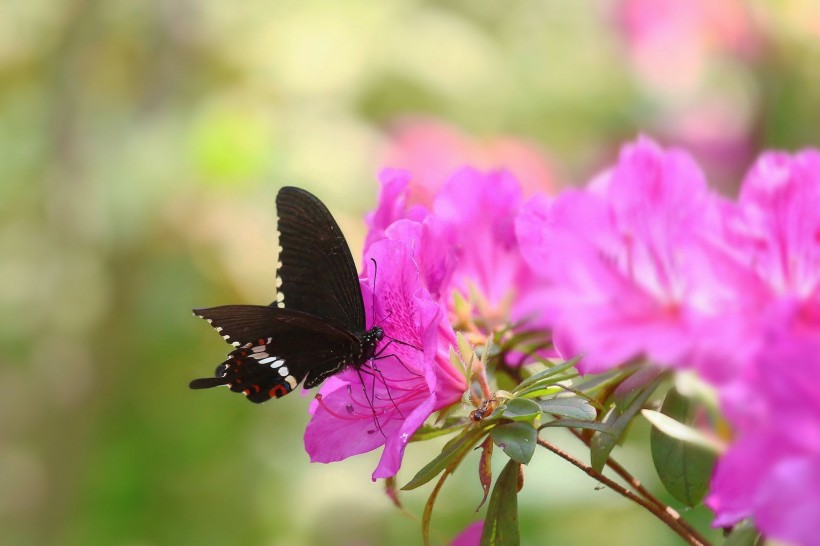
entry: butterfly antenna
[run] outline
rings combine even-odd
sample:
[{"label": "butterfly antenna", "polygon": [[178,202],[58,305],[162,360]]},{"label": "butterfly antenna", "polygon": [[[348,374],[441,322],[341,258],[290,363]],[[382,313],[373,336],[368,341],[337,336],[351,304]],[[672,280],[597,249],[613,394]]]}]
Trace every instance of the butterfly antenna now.
[{"label": "butterfly antenna", "polygon": [[375,321],[375,307],[376,287],[376,283],[378,268],[377,261],[372,257],[369,259],[373,262],[374,266],[373,288],[371,296],[371,316]]},{"label": "butterfly antenna", "polygon": [[422,351],[423,349],[414,345],[400,340],[392,337],[385,334],[384,336],[392,342],[412,348],[419,351]]}]

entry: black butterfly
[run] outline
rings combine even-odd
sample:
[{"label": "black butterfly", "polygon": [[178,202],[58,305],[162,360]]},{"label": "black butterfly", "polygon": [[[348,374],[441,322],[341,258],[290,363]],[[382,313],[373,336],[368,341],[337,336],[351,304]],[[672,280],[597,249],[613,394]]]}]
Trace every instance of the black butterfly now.
[{"label": "black butterfly", "polygon": [[379,326],[366,330],[363,300],[356,269],[350,250],[336,222],[322,202],[307,191],[293,187],[283,187],[277,197],[280,262],[277,274],[278,298],[268,306],[235,305],[193,310],[196,315],[206,320],[235,348],[216,369],[214,377],[194,379],[189,388],[198,389],[227,385],[232,391],[244,393],[250,401],[257,403],[288,394],[303,380],[306,388],[313,388],[330,376],[348,367],[359,369],[369,360],[377,356],[376,349],[385,334]]}]

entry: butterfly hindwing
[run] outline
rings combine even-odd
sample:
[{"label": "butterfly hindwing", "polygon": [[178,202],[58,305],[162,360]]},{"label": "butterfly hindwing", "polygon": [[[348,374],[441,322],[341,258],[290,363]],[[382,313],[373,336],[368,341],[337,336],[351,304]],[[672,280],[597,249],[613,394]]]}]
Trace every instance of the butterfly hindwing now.
[{"label": "butterfly hindwing", "polygon": [[332,321],[351,332],[363,333],[365,329],[364,307],[355,264],[343,234],[328,210],[320,200],[308,192],[294,187],[282,187],[277,196],[279,242],[281,249],[279,259],[281,264],[277,272],[280,282],[278,301],[270,305],[275,306],[282,300],[280,306],[297,310]]},{"label": "butterfly hindwing", "polygon": [[348,333],[327,322],[298,311],[267,306],[231,305],[207,309],[195,310],[196,314],[206,320],[230,343],[237,347],[228,356],[227,360],[218,366],[214,377],[195,379],[189,386],[195,389],[227,385],[233,392],[243,392],[252,402],[263,402],[273,397],[280,397],[292,391],[310,373],[311,378],[318,373],[325,377],[329,369],[337,371],[343,367],[359,343]]}]

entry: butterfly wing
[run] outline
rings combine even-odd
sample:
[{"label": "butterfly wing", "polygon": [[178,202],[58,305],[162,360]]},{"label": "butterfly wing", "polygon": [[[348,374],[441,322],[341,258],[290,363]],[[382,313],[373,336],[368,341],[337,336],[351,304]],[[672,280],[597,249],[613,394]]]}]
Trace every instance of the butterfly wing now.
[{"label": "butterfly wing", "polygon": [[279,295],[273,305],[297,310],[332,321],[350,332],[365,332],[365,317],[361,291],[355,264],[343,234],[328,210],[320,200],[308,192],[294,187],[282,187],[277,196],[278,225],[280,250],[280,266],[277,273]]},{"label": "butterfly wing", "polygon": [[230,343],[236,347],[216,369],[214,377],[195,379],[189,384],[193,390],[226,385],[234,392],[243,392],[251,402],[263,402],[273,397],[281,397],[295,389],[305,378],[323,378],[343,368],[358,345],[356,338],[326,321],[298,311],[267,306],[231,305],[214,308],[195,310],[196,314],[207,321]]}]

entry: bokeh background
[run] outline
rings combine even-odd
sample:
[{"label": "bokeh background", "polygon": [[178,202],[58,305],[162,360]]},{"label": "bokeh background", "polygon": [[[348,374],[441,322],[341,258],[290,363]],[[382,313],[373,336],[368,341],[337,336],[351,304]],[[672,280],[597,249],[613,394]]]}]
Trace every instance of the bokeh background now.
[{"label": "bokeh background", "polygon": [[[364,236],[363,214],[376,204],[378,170],[385,165],[409,167],[432,181],[466,161],[484,168],[506,165],[530,188],[549,191],[584,182],[614,159],[618,146],[642,132],[694,152],[718,190],[732,195],[751,159],[763,148],[797,148],[817,144],[820,134],[820,7],[816,1],[526,0],[291,0],[232,2],[213,0],[3,0],[0,4],[0,543],[7,545],[371,545],[420,543],[418,523],[394,509],[379,483],[370,483],[374,453],[329,466],[310,464],[301,444],[310,399],[296,395],[258,407],[224,391],[191,392],[186,382],[211,372],[227,350],[221,339],[190,313],[191,307],[272,301],[276,253],[274,199],[279,187],[288,183],[311,189],[330,206],[358,256]],[[555,458],[539,452],[531,465],[520,501],[523,544],[674,545],[678,539],[651,517]],[[472,520],[481,495],[474,462],[469,459],[441,495],[433,520],[435,541],[444,544]],[[660,492],[645,442],[647,430],[640,423],[616,456]],[[404,484],[442,445],[411,446],[399,482]],[[403,496],[409,512],[419,515],[430,487]],[[583,457],[571,438],[555,431],[553,440]],[[708,528],[709,513],[691,514],[702,530]]]}]

